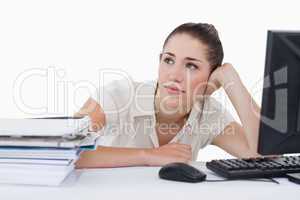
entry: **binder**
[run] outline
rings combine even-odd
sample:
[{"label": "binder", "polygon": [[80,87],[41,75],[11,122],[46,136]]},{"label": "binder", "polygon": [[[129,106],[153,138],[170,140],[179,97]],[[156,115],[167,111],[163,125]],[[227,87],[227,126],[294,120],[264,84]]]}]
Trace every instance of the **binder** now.
[{"label": "binder", "polygon": [[83,117],[57,117],[35,118],[14,119],[10,119],[4,118],[0,119],[0,136],[13,136],[17,137],[24,136],[53,136],[70,137],[74,137],[78,135],[85,135],[88,131],[90,122],[90,118],[87,116]]}]

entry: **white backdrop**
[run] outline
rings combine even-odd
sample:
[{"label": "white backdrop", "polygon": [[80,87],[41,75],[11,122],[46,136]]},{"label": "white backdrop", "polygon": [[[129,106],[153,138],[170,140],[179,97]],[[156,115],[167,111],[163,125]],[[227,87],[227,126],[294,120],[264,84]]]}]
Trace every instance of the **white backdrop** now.
[{"label": "white backdrop", "polygon": [[[28,117],[46,115],[70,115],[77,111],[90,94],[92,88],[98,84],[99,70],[106,68],[113,69],[121,69],[136,80],[149,80],[157,77],[158,55],[161,50],[163,42],[168,33],[181,23],[190,22],[205,22],[214,24],[218,30],[224,47],[225,55],[224,61],[233,63],[245,84],[258,103],[261,101],[261,94],[262,82],[258,82],[263,78],[266,37],[267,29],[300,30],[300,13],[297,1],[232,1],[201,0],[171,1],[87,1],[75,1],[53,0],[49,1],[31,0],[21,1],[9,0],[0,2],[0,68],[1,72],[0,87],[1,92],[0,105],[0,117]],[[214,157],[229,156],[223,152],[209,146],[199,154],[201,161]],[[216,94],[217,98],[224,99],[225,94],[221,91]],[[227,107],[237,117],[232,106]]]}]

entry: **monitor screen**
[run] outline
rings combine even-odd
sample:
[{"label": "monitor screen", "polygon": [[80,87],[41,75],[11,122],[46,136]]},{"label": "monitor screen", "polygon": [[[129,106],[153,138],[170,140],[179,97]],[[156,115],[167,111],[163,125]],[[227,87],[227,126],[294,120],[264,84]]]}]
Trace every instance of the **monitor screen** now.
[{"label": "monitor screen", "polygon": [[284,31],[268,31],[266,58],[264,77],[264,81],[261,112],[261,116],[259,134],[258,152],[263,155],[273,154],[296,153],[300,153],[300,32]]}]

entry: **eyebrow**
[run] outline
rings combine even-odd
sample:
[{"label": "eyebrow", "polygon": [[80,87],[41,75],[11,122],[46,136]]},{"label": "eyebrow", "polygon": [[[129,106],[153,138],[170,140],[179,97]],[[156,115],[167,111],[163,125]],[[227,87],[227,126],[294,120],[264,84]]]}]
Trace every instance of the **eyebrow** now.
[{"label": "eyebrow", "polygon": [[[202,60],[190,57],[185,57],[184,59],[190,60],[193,61],[197,61],[203,63],[203,61]],[[167,54],[171,56],[176,57],[174,53],[169,52],[165,52],[161,54]]]}]

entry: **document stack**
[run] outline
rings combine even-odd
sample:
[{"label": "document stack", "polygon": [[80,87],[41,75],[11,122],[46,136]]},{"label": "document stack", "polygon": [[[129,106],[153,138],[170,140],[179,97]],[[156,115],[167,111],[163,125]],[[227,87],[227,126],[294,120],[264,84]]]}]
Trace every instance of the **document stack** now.
[{"label": "document stack", "polygon": [[61,184],[75,168],[75,163],[79,157],[80,153],[85,150],[90,150],[95,148],[97,134],[88,131],[90,121],[88,117],[79,118],[67,117],[56,117],[54,118],[0,119],[0,183],[42,185],[57,186]]}]

